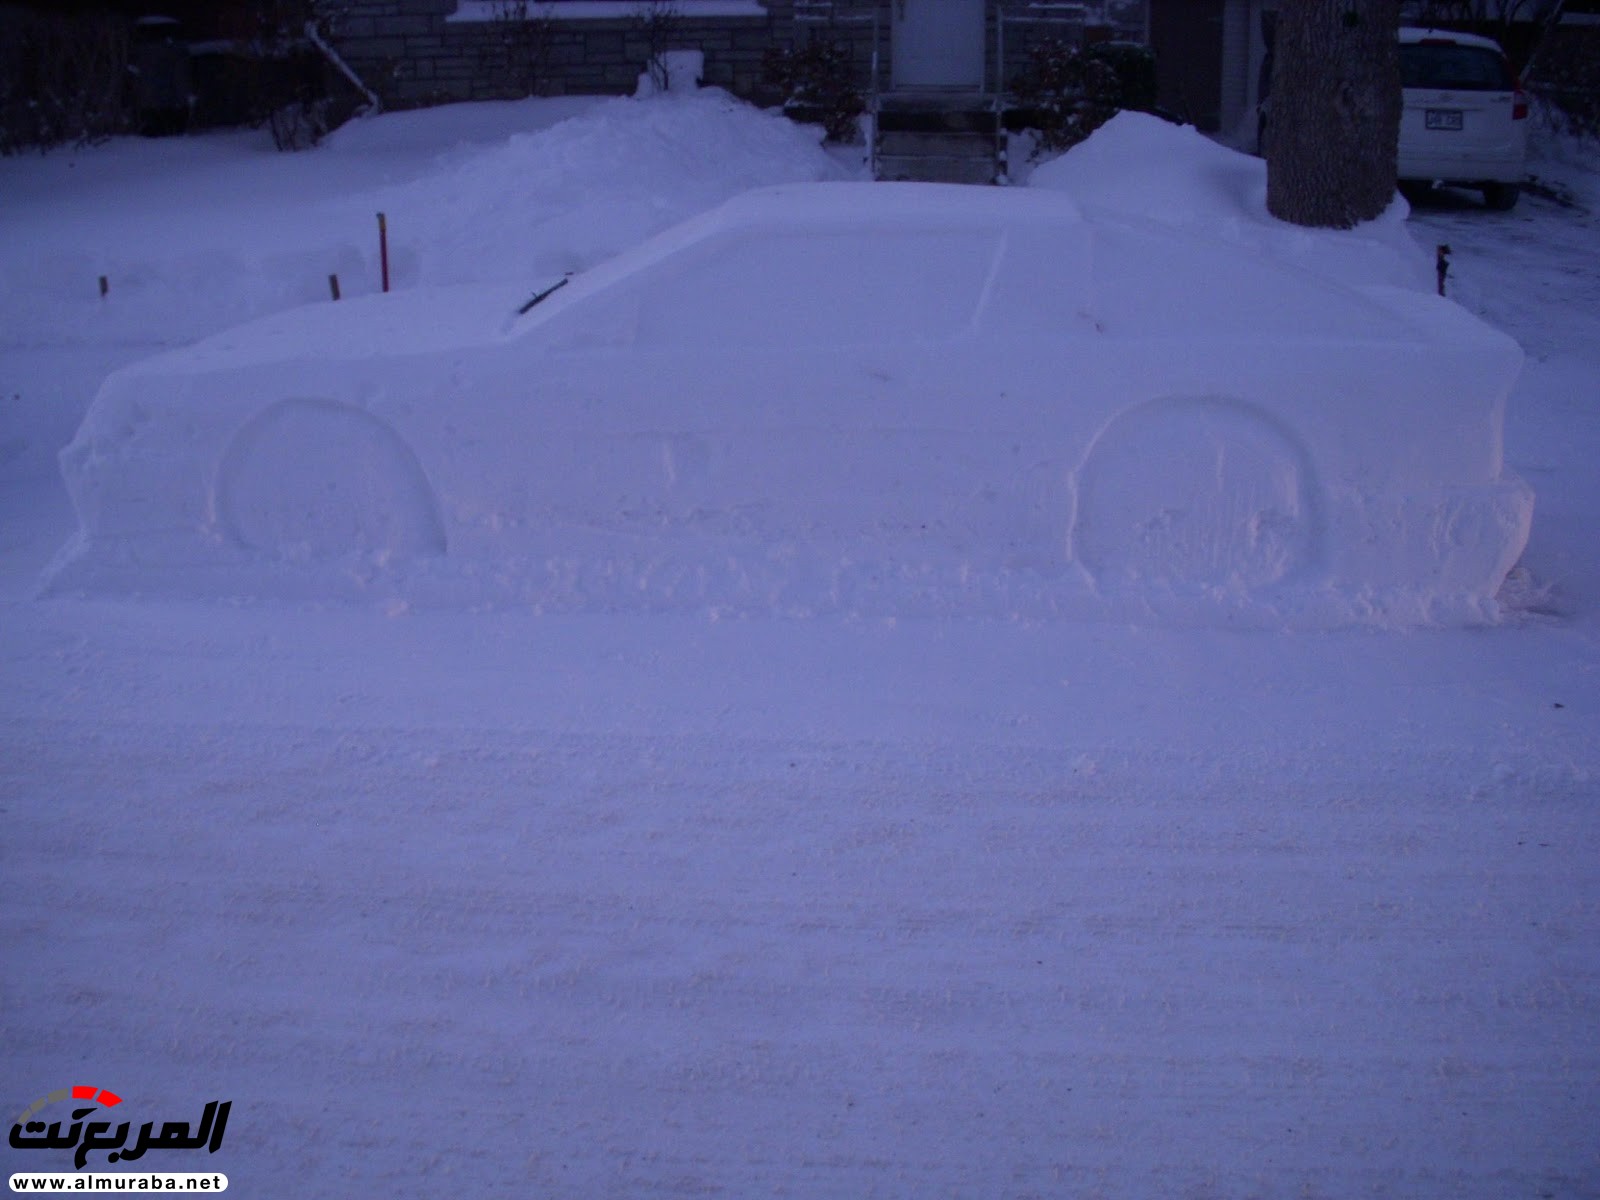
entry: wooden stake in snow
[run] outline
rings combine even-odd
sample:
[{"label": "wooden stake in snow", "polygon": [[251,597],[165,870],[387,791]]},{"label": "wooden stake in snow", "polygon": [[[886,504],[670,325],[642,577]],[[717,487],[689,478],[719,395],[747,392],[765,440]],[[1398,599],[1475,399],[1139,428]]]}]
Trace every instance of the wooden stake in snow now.
[{"label": "wooden stake in snow", "polygon": [[1442,297],[1446,296],[1446,281],[1449,270],[1449,258],[1451,251],[1449,244],[1439,244],[1436,249],[1436,264],[1437,286],[1438,295]]},{"label": "wooden stake in snow", "polygon": [[328,280],[331,294],[333,301],[338,301],[341,297],[339,281],[336,273],[328,275]]},{"label": "wooden stake in snow", "polygon": [[102,275],[98,277],[99,294],[103,298],[107,297],[109,290],[109,281],[107,276]]},{"label": "wooden stake in snow", "polygon": [[389,264],[385,213],[379,212],[377,216],[380,244],[381,284],[383,293],[387,293],[390,289]]}]

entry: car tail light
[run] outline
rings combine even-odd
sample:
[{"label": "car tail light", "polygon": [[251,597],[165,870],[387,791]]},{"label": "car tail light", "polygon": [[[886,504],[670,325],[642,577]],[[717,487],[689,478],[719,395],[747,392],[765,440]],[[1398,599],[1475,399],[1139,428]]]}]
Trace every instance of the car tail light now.
[{"label": "car tail light", "polygon": [[1527,97],[1520,82],[1517,81],[1513,95],[1513,109],[1512,116],[1514,120],[1526,119],[1529,115],[1529,107]]}]

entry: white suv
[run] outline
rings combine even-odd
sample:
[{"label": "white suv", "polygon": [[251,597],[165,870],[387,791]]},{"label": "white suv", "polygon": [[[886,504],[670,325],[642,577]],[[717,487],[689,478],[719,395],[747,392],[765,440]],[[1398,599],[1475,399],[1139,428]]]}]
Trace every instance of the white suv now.
[{"label": "white suv", "polygon": [[1398,178],[1406,182],[1455,184],[1481,189],[1489,207],[1506,211],[1516,204],[1524,174],[1528,104],[1500,46],[1486,37],[1435,29],[1404,28],[1400,30],[1403,107],[1399,138]]}]

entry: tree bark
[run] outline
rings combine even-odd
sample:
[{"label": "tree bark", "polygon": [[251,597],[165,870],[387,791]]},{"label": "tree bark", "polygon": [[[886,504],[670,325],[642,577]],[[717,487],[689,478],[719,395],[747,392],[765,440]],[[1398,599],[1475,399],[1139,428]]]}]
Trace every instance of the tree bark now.
[{"label": "tree bark", "polygon": [[1398,48],[1399,0],[1285,0],[1277,19],[1272,82],[1265,134],[1269,211],[1281,219],[1304,226],[1345,229],[1380,215],[1392,201],[1396,184],[1398,133],[1402,100]]}]

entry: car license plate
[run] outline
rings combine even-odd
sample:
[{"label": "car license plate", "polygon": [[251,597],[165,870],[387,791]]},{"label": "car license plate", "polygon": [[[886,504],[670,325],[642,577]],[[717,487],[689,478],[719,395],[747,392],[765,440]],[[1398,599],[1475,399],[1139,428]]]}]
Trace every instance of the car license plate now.
[{"label": "car license plate", "polygon": [[1425,128],[1429,130],[1454,131],[1461,131],[1463,127],[1463,110],[1454,110],[1427,109],[1425,113]]}]

